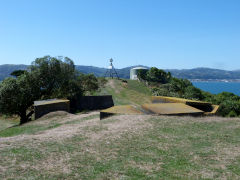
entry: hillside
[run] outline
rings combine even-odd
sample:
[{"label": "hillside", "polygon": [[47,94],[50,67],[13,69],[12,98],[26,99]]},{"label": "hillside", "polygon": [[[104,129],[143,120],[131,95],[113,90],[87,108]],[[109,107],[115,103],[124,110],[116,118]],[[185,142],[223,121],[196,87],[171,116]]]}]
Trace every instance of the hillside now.
[{"label": "hillside", "polygon": [[[171,72],[174,77],[187,79],[194,80],[227,80],[240,81],[240,72],[239,70],[233,71],[229,71],[217,69],[205,68],[195,68],[193,69],[180,69],[182,70],[174,69],[165,69],[165,71],[167,71]],[[92,73],[95,75],[99,77],[104,76],[105,73],[107,69],[105,68],[101,68],[92,66],[88,66],[76,65],[76,69],[83,73],[87,74]],[[15,70],[22,69],[26,69],[28,65],[0,65],[0,81],[4,79],[5,77],[9,77],[11,72]],[[130,66],[132,67],[128,67],[120,69],[116,69],[118,73],[120,78],[129,79],[129,73],[131,68],[136,67],[137,66]],[[148,68],[147,66],[143,66],[144,67]],[[138,66],[142,66],[142,65],[136,65]]]},{"label": "hillside", "polygon": [[99,95],[107,95],[109,94],[113,96],[114,104],[117,105],[126,105],[130,104],[133,105],[138,106],[144,103],[150,103],[150,99],[151,93],[150,89],[142,83],[134,80],[128,80],[127,83],[123,82],[120,80],[113,79],[109,79],[107,84],[106,84],[104,88],[102,88],[100,92],[96,93]]},{"label": "hillside", "polygon": [[142,116],[124,115],[116,116],[100,121],[98,112],[92,112],[88,114],[78,114],[74,115],[61,112],[54,112],[36,121],[31,122],[19,127],[10,128],[0,132],[0,179],[197,179],[240,179],[240,143],[239,139],[240,131],[240,119],[231,119],[216,117],[205,117],[201,118],[185,117],[167,117],[163,116],[159,117],[146,115]]},{"label": "hillside", "polygon": [[183,70],[170,69],[165,71],[169,71],[173,74],[172,75],[178,78],[189,79],[194,79],[207,80],[211,79],[216,80],[226,79],[227,80],[240,80],[240,71],[229,71],[217,69],[207,68],[196,68],[192,69],[181,69]]},{"label": "hillside", "polygon": [[[239,139],[240,131],[240,118],[206,117],[175,117],[143,115],[123,115],[113,116],[100,121],[98,111],[86,113],[71,114],[59,111],[50,113],[39,119],[25,124],[21,126],[7,127],[16,125],[17,119],[0,116],[0,179],[197,179],[240,179],[240,143]],[[115,105],[133,104],[137,108],[140,104],[150,102],[151,93],[145,85],[136,81],[128,80],[127,83],[120,80],[110,79],[105,86],[98,94],[112,94]]]}]

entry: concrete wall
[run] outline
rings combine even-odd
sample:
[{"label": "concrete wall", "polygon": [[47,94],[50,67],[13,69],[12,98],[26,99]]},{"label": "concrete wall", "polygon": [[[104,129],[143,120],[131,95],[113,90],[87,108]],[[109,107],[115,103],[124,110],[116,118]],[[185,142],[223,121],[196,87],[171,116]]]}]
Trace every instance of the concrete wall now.
[{"label": "concrete wall", "polygon": [[37,105],[34,106],[35,115],[35,119],[37,119],[46,114],[51,112],[58,111],[63,111],[70,112],[70,102],[69,100],[65,100],[61,102],[52,102],[51,104],[51,102],[43,104]]},{"label": "concrete wall", "polygon": [[76,100],[75,101],[71,101],[71,108],[75,110],[76,112],[76,110],[80,111],[85,110],[99,110],[108,108],[114,106],[114,103],[111,95],[106,95],[104,96],[84,96],[80,97]]}]

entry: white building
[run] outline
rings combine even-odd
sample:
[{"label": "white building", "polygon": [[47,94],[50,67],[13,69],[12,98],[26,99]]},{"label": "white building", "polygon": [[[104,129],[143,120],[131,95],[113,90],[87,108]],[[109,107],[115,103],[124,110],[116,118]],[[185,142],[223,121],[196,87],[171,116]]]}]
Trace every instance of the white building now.
[{"label": "white building", "polygon": [[133,80],[138,80],[137,73],[138,75],[138,70],[143,70],[141,69],[147,70],[147,68],[141,67],[135,67],[134,69],[133,67],[130,71],[130,79]]}]

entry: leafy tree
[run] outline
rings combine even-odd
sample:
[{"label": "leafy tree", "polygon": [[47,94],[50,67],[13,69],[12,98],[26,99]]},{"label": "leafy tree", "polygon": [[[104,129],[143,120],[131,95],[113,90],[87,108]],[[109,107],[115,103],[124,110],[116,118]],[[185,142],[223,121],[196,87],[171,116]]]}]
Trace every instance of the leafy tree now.
[{"label": "leafy tree", "polygon": [[11,75],[17,77],[18,77],[23,74],[27,72],[26,70],[16,70],[12,72]]},{"label": "leafy tree", "polygon": [[153,67],[147,72],[147,76],[146,77],[148,81],[153,82],[161,83],[163,84],[169,82],[171,78],[171,73],[169,72],[167,73],[164,71],[155,67]]},{"label": "leafy tree", "polygon": [[148,70],[146,69],[139,69],[137,72],[137,76],[140,81],[148,80],[147,79],[147,74]]},{"label": "leafy tree", "polygon": [[66,98],[72,96],[72,92],[71,91],[72,85],[76,88],[78,87],[81,92],[83,91],[81,89],[77,82],[73,82],[77,80],[77,72],[75,71],[75,67],[73,61],[70,59],[66,57],[54,57],[46,56],[42,58],[37,58],[32,64],[30,68],[31,73],[34,73],[38,75],[41,88],[42,96],[42,98],[46,99],[51,98]]},{"label": "leafy tree", "polygon": [[186,89],[188,86],[192,86],[192,83],[189,81],[185,79],[181,79],[173,78],[172,79],[170,83],[171,84],[171,88],[170,90],[179,94],[179,97],[184,97],[184,92],[185,94]]},{"label": "leafy tree", "polygon": [[144,70],[146,69],[138,70],[138,78],[143,81],[146,81],[153,84],[159,83],[163,84],[168,83],[171,79],[172,77],[170,72],[167,72],[167,73],[164,71],[155,67],[151,67],[153,68],[150,68],[150,70]]},{"label": "leafy tree", "polygon": [[78,78],[78,74],[75,70],[73,61],[68,58],[64,58],[60,57],[56,58],[48,56],[41,58],[37,58],[32,64],[29,70],[20,75],[15,78],[8,78],[3,81],[0,85],[0,112],[4,114],[8,114],[10,115],[15,114],[20,116],[20,125],[30,120],[31,115],[33,114],[33,110],[31,108],[35,100],[53,98],[67,98],[71,100],[83,95],[83,81],[86,89],[84,90],[95,90],[96,88],[95,80],[93,75],[86,76],[82,75],[83,80],[80,78]]},{"label": "leafy tree", "polygon": [[218,114],[222,116],[228,116],[235,117],[240,114],[240,102],[238,101],[226,100],[222,102],[218,105],[220,105],[219,107]]},{"label": "leafy tree", "polygon": [[33,105],[33,101],[40,98],[41,94],[38,82],[38,77],[33,74],[27,73],[26,73],[16,78],[18,79],[12,78],[6,78],[0,85],[0,111],[1,113],[10,115],[15,114],[20,116],[20,125],[29,121],[32,114],[33,114],[33,110],[29,108]]}]

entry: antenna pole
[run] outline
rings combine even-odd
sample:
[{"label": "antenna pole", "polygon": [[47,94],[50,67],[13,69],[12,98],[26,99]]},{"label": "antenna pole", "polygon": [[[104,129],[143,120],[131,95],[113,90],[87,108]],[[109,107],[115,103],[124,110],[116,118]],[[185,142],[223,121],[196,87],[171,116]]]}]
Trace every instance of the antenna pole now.
[{"label": "antenna pole", "polygon": [[113,65],[113,60],[111,57],[110,61],[110,65],[107,70],[104,76],[105,77],[106,77],[108,73],[110,78],[111,77],[113,80],[114,76],[116,76],[118,80],[119,78],[119,77],[116,70],[115,69]]}]

